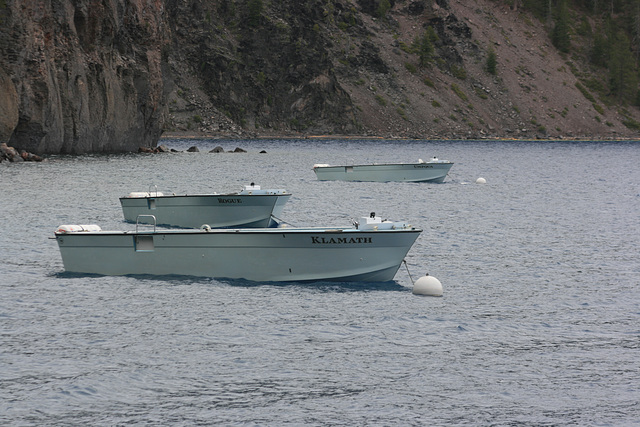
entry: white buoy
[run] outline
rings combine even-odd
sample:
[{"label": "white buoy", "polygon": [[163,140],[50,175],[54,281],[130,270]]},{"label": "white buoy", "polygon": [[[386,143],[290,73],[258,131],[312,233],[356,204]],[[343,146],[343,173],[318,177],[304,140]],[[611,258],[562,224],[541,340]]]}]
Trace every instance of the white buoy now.
[{"label": "white buoy", "polygon": [[414,283],[413,290],[413,294],[419,295],[434,296],[443,296],[443,290],[441,282],[436,278],[427,274],[417,279]]},{"label": "white buoy", "polygon": [[486,180],[484,178],[480,177],[476,180],[476,184],[485,184],[486,182]]}]

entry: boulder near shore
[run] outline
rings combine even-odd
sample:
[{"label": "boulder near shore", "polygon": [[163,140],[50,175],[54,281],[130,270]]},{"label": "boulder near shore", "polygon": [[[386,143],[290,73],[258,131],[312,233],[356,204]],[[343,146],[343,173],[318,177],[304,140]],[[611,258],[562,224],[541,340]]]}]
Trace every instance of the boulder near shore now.
[{"label": "boulder near shore", "polygon": [[43,158],[37,155],[27,152],[23,150],[20,152],[13,147],[8,146],[6,143],[0,143],[0,162],[7,161],[15,163],[19,162],[30,161],[40,162],[44,160]]}]

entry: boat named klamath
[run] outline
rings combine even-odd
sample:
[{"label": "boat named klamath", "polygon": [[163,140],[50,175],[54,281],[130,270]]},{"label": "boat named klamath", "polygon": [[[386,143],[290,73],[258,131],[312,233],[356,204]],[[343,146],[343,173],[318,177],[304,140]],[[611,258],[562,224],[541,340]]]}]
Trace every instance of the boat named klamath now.
[{"label": "boat named klamath", "polygon": [[353,223],[351,227],[272,228],[250,229],[213,229],[206,225],[198,229],[178,229],[160,230],[155,227],[137,226],[135,231],[102,231],[98,225],[61,225],[55,233],[66,272],[105,275],[181,275],[269,282],[308,281],[386,282],[393,279],[403,260],[422,230],[401,222],[384,221],[374,215]]}]

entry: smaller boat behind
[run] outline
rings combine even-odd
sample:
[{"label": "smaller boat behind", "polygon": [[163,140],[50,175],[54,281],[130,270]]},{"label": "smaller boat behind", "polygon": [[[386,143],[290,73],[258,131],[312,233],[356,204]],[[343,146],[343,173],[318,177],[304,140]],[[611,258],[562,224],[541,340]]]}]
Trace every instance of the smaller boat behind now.
[{"label": "smaller boat behind", "polygon": [[281,216],[282,211],[291,194],[282,189],[263,189],[258,185],[252,183],[236,193],[189,195],[166,195],[159,191],[133,192],[120,199],[125,220],[129,222],[151,223],[150,214],[154,217],[157,225],[185,228],[200,228],[204,223],[213,228],[256,228],[274,227],[278,225],[277,219]]},{"label": "smaller boat behind", "polygon": [[342,181],[399,182],[423,182],[440,183],[444,182],[446,176],[454,163],[447,160],[440,160],[435,157],[426,162],[421,159],[416,163],[402,163],[334,166],[323,164],[317,164],[312,167],[319,181],[336,180]]},{"label": "smaller boat behind", "polygon": [[401,222],[384,221],[373,213],[348,227],[320,227],[298,228],[289,227],[253,229],[214,229],[204,224],[200,229],[171,230],[136,226],[136,231],[103,231],[98,225],[61,225],[55,233],[65,270],[69,272],[105,275],[182,275],[267,282],[310,281],[386,282],[393,279],[403,260],[422,230]]}]

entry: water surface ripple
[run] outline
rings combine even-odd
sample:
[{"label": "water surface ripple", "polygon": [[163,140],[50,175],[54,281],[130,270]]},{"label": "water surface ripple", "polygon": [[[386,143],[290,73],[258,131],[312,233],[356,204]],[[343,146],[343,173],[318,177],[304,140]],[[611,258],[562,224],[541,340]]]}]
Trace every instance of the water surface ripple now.
[{"label": "water surface ripple", "polygon": [[[155,155],[57,156],[42,164],[1,165],[0,304],[0,424],[27,426],[56,425],[415,425],[640,425],[640,261],[640,144],[624,142],[358,141],[270,140],[251,141],[167,140],[164,144],[182,150],[197,144],[201,152]],[[266,188],[284,188],[294,193],[282,216],[293,225],[344,225],[373,211],[386,218],[407,221],[425,230],[405,260],[414,278],[429,272],[444,283],[443,298],[414,297],[408,273],[402,267],[392,284],[288,284],[233,282],[183,277],[99,277],[65,274],[53,234],[58,225],[96,223],[104,229],[132,229],[122,221],[118,197],[157,186],[159,191],[182,193],[234,191],[252,181]],[[311,168],[314,163],[406,162],[436,156],[456,162],[445,184],[317,182]],[[230,151],[240,145],[247,154],[207,153],[218,144]],[[473,183],[482,175],[486,185]]]}]

